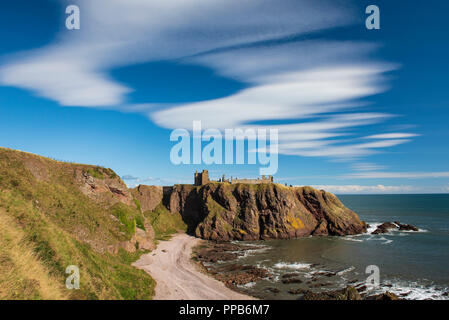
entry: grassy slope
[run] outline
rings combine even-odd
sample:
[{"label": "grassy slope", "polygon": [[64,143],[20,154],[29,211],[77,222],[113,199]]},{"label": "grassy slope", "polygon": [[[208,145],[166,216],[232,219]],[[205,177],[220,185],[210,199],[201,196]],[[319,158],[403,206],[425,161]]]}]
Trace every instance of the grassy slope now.
[{"label": "grassy slope", "polygon": [[[131,254],[121,250],[115,256],[92,248],[101,248],[127,240],[132,236],[136,225],[142,224],[143,215],[135,208],[119,204],[110,209],[94,202],[80,192],[74,181],[74,167],[81,167],[100,174],[113,172],[97,167],[64,163],[21,152],[0,148],[0,299],[150,299],[153,295],[155,283],[146,273],[129,265],[138,258],[138,253]],[[65,270],[68,265],[76,265],[80,268],[81,282],[79,290],[69,290],[65,288]],[[30,161],[42,168],[47,168],[46,179],[38,179],[26,168]]]},{"label": "grassy slope", "polygon": [[144,213],[145,217],[149,220],[153,227],[155,232],[155,240],[166,240],[170,238],[170,235],[179,231],[187,231],[187,225],[183,221],[181,215],[178,213],[172,213],[160,203],[153,211],[148,211]]}]

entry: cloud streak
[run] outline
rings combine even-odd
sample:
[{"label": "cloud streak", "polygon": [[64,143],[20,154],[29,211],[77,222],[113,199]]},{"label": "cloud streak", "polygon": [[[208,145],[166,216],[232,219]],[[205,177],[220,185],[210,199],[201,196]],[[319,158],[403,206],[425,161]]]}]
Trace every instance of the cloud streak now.
[{"label": "cloud streak", "polygon": [[326,13],[326,1],[304,0],[300,2],[292,0],[283,0],[281,6],[274,0],[252,0],[243,2],[238,0],[186,0],[182,1],[172,0],[131,0],[124,2],[120,0],[80,0],[70,2],[80,7],[82,16],[82,25],[80,30],[75,31],[61,30],[57,41],[49,46],[11,57],[7,64],[0,68],[0,82],[5,85],[14,86],[30,90],[40,96],[54,100],[64,106],[101,107],[121,104],[126,102],[126,95],[131,89],[108,78],[107,73],[111,68],[150,61],[175,59],[229,46],[234,46],[320,30],[328,27],[344,25],[350,18],[346,12],[336,9]]},{"label": "cloud streak", "polygon": [[405,179],[415,179],[438,178],[449,178],[449,172],[443,171],[441,172],[368,172],[354,173],[349,175],[345,175],[344,178],[355,179],[396,179],[400,178]]},{"label": "cloud streak", "polygon": [[163,178],[153,177],[141,178],[130,175],[126,175],[122,177],[122,178],[126,184],[129,188],[133,188],[137,186],[142,184],[146,185],[151,184],[149,185],[165,186],[177,184],[186,184],[191,183],[191,179],[177,179]]},{"label": "cloud streak", "polygon": [[365,137],[363,138],[368,139],[397,139],[410,138],[418,136],[417,134],[405,133],[389,133],[385,134],[378,134]]},{"label": "cloud streak", "polygon": [[411,192],[416,191],[416,188],[412,186],[396,186],[374,185],[318,185],[316,186],[312,186],[318,189],[322,189],[333,193],[342,194],[368,194],[377,193],[381,194],[392,193],[407,193]]},{"label": "cloud streak", "polygon": [[[39,96],[56,101],[63,106],[97,107],[118,109],[123,111],[144,113],[159,126],[166,128],[191,128],[193,120],[201,120],[204,128],[278,128],[280,137],[279,152],[283,154],[313,157],[327,157],[341,159],[357,159],[409,141],[415,135],[411,133],[375,134],[368,137],[379,141],[361,143],[357,134],[358,127],[376,124],[388,119],[391,115],[362,111],[365,104],[362,99],[388,90],[386,74],[398,66],[370,61],[366,55],[378,47],[374,43],[321,39],[316,34],[314,40],[292,40],[311,33],[351,24],[356,20],[350,8],[343,8],[328,0],[214,0],[152,0],[95,0],[81,0],[73,2],[81,7],[82,25],[78,32],[62,30],[57,40],[48,46],[9,58],[0,68],[0,84],[28,89]],[[208,67],[218,74],[247,84],[247,88],[228,97],[195,103],[176,105],[160,105],[155,109],[152,101],[134,106],[126,96],[134,89],[113,79],[108,74],[114,68],[159,60],[174,60],[178,63]],[[266,122],[280,122],[275,125]]]}]

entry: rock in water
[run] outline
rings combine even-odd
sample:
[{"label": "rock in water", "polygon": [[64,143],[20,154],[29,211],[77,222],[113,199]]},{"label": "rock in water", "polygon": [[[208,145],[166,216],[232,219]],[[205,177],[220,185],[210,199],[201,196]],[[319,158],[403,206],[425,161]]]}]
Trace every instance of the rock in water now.
[{"label": "rock in water", "polygon": [[188,224],[190,232],[203,239],[216,240],[240,240],[283,239],[294,238],[312,235],[335,235],[339,236],[357,234],[365,232],[367,227],[366,223],[360,220],[356,213],[344,206],[335,195],[321,190],[317,190],[310,187],[288,187],[278,184],[242,184],[210,183],[202,186],[182,185],[176,185],[168,192],[164,192],[164,201],[172,212],[180,212],[184,221]]},{"label": "rock in water", "polygon": [[395,223],[389,222],[385,222],[377,227],[375,231],[372,232],[372,234],[379,234],[386,233],[390,230],[393,229],[397,229],[398,227]]},{"label": "rock in water", "polygon": [[366,299],[369,300],[383,300],[387,301],[396,300],[403,300],[400,298],[395,294],[391,292],[387,291],[384,293],[372,296],[367,297]]},{"label": "rock in water", "polygon": [[306,291],[301,300],[362,300],[361,296],[353,286],[349,286],[344,289],[339,290],[316,293],[310,291]]},{"label": "rock in water", "polygon": [[420,230],[416,227],[412,225],[408,224],[401,224],[400,222],[396,221],[394,223],[390,222],[386,222],[378,226],[375,231],[372,232],[372,234],[379,234],[386,233],[393,229],[403,231],[418,231]]},{"label": "rock in water", "polygon": [[418,231],[420,230],[416,227],[412,225],[408,224],[402,224],[398,222],[394,222],[399,226],[399,230],[404,231]]}]

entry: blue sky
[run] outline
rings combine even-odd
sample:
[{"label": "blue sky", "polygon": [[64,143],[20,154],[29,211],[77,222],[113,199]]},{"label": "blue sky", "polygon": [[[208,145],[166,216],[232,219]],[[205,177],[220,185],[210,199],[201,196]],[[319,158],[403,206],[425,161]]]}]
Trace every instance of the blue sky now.
[{"label": "blue sky", "polygon": [[[339,193],[410,193],[449,192],[449,129],[448,72],[449,40],[446,16],[449,4],[443,1],[418,1],[408,4],[403,1],[338,1],[256,0],[243,2],[231,0],[133,1],[100,0],[94,1],[18,0],[0,4],[0,146],[27,151],[63,160],[101,165],[112,168],[123,177],[128,185],[190,183],[195,169],[208,169],[214,179],[223,174],[244,177],[257,177],[259,165],[172,165],[169,156],[173,143],[168,138],[174,128],[191,128],[192,120],[201,120],[204,128],[279,128],[279,168],[274,180],[295,185],[314,185]],[[65,29],[65,7],[70,4],[78,5],[81,12],[81,30]],[[365,29],[365,8],[372,3],[380,7],[381,30]]]}]

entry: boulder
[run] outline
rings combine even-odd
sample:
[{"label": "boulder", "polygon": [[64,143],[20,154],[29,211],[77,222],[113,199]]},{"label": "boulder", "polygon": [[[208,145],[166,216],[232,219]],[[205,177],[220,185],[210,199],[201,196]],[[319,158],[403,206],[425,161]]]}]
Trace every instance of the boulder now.
[{"label": "boulder", "polygon": [[266,290],[264,291],[266,291],[276,294],[280,292],[281,291],[277,288],[272,287],[268,287],[264,289]]},{"label": "boulder", "polygon": [[288,293],[294,295],[304,294],[308,291],[307,290],[301,289],[292,289],[288,290]]},{"label": "boulder", "polygon": [[282,283],[287,284],[296,283],[300,283],[304,282],[300,279],[296,278],[284,278],[286,279],[282,279]]},{"label": "boulder", "polygon": [[369,300],[381,300],[385,301],[396,300],[403,300],[400,298],[395,294],[391,292],[387,291],[384,293],[372,296],[367,297],[366,299]]},{"label": "boulder", "polygon": [[362,298],[358,291],[352,286],[349,286],[344,289],[331,291],[323,292],[318,293],[310,291],[306,291],[302,298],[304,300],[362,300]]},{"label": "boulder", "polygon": [[398,227],[397,225],[391,222],[385,222],[377,227],[375,231],[372,232],[372,234],[379,234],[386,233],[390,230],[393,229],[397,229]]},{"label": "boulder", "polygon": [[418,231],[420,230],[416,227],[412,225],[408,224],[402,224],[398,222],[394,222],[399,226],[399,230],[404,231]]}]

